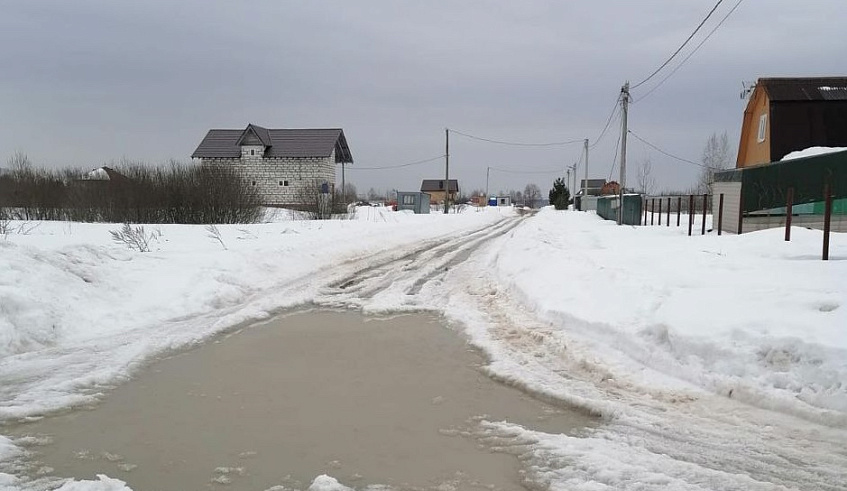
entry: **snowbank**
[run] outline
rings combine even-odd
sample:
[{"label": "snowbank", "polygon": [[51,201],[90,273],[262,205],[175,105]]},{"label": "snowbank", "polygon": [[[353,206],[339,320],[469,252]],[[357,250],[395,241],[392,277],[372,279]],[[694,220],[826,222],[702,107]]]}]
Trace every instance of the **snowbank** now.
[{"label": "snowbank", "polygon": [[[610,356],[609,365],[628,373],[633,361],[665,376],[703,389],[808,418],[818,422],[836,422],[847,427],[847,309],[847,242],[843,234],[834,234],[831,262],[820,261],[821,232],[799,228],[793,232],[791,242],[783,242],[783,231],[776,229],[741,235],[688,237],[682,229],[659,227],[618,227],[588,214],[546,213],[518,230],[506,249],[498,251],[496,266],[500,279],[512,287],[532,309],[553,323],[578,322],[586,328],[574,334]],[[655,385],[657,381],[645,376],[641,383]]]},{"label": "snowbank", "polygon": [[797,228],[787,244],[779,229],[735,236],[688,236],[685,227],[619,227],[592,214],[545,210],[472,260],[457,276],[478,272],[473,286],[452,289],[446,310],[451,318],[464,324],[474,343],[486,351],[491,375],[518,388],[600,415],[604,424],[581,437],[542,434],[505,422],[487,422],[480,438],[523,459],[529,482],[541,487],[588,490],[605,489],[660,490],[843,489],[847,470],[847,339],[843,326],[847,325],[847,235],[833,234],[831,262],[820,261],[821,232]]},{"label": "snowbank", "polygon": [[791,152],[783,157],[781,161],[797,159],[838,152],[847,151],[847,147],[810,147],[802,150]]}]

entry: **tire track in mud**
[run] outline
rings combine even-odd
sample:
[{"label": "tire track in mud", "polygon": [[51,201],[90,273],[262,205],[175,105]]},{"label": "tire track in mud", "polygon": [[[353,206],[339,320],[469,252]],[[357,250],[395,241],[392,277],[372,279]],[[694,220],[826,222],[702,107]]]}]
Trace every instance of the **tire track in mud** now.
[{"label": "tire track in mud", "polygon": [[[391,257],[390,252],[387,259],[367,259],[365,265],[330,282],[327,286],[320,289],[313,302],[315,305],[334,307],[362,307],[377,296],[400,293],[405,299],[404,304],[414,303],[414,298],[428,285],[438,281],[451,269],[465,261],[481,246],[488,241],[508,233],[524,221],[523,215],[512,218],[506,218],[492,225],[466,233],[458,237],[430,241],[398,257]],[[426,309],[425,305],[418,306]]]}]

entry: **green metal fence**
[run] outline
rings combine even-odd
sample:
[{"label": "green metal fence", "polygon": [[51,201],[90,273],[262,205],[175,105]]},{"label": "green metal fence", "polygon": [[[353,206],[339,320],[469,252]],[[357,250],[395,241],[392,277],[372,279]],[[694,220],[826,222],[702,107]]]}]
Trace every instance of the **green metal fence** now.
[{"label": "green metal fence", "polygon": [[[623,224],[632,225],[641,225],[642,200],[641,195],[631,194],[623,195]],[[619,196],[602,196],[597,198],[597,214],[607,220],[618,220],[619,206],[620,200]]]},{"label": "green metal fence", "polygon": [[[785,207],[789,188],[793,188],[793,205],[821,203],[812,207],[813,211],[822,213],[822,203],[824,199],[824,188],[828,183],[832,195],[835,200],[847,198],[847,151],[833,153],[798,159],[771,163],[757,166],[718,172],[714,174],[716,182],[742,182],[742,212],[747,213]],[[836,210],[843,211],[843,205],[837,201]]]}]

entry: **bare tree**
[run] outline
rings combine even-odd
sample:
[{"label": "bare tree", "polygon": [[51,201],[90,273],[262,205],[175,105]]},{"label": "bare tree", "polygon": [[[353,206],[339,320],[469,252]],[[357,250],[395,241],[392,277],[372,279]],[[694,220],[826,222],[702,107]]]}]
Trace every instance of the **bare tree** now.
[{"label": "bare tree", "polygon": [[525,205],[531,208],[535,208],[538,202],[542,196],[539,186],[533,183],[531,183],[526,185],[523,196]]},{"label": "bare tree", "polygon": [[653,167],[651,158],[648,156],[640,161],[637,178],[637,183],[639,188],[638,191],[646,195],[650,195],[653,193],[655,186],[655,178],[652,174]]},{"label": "bare tree", "polygon": [[709,137],[703,151],[702,160],[704,167],[698,180],[697,186],[698,194],[705,193],[711,193],[711,188],[714,172],[730,168],[732,159],[731,155],[732,151],[728,139],[727,133],[725,131],[721,134],[714,133]]}]

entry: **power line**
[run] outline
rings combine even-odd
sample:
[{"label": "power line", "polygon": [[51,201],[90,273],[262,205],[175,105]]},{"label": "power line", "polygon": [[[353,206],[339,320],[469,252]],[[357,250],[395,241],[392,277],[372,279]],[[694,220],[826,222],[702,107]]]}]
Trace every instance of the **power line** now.
[{"label": "power line", "polygon": [[744,0],[739,0],[736,4],[695,48],[666,76],[655,86],[649,91],[632,103],[634,104],[646,98],[656,90],[667,80],[677,72],[708,40],[734,12]]},{"label": "power line", "polygon": [[635,89],[642,85],[651,79],[673,60],[673,59],[687,44],[694,36],[717,9],[724,0],[718,0],[714,6],[706,16],[689,36],[669,58],[651,74],[646,78],[640,82],[632,86],[632,89]]},{"label": "power line", "polygon": [[620,133],[616,145],[615,154],[613,160],[613,164],[610,170],[609,177],[607,180],[611,181],[612,176],[618,162],[618,154],[620,147],[622,133]]},{"label": "power line", "polygon": [[445,158],[443,154],[439,156],[427,159],[403,164],[389,166],[375,167],[355,167],[351,166],[346,169],[348,170],[377,170],[392,169],[412,166],[426,163]]},{"label": "power line", "polygon": [[619,97],[616,101],[603,129],[600,134],[593,142],[588,148],[594,148],[599,143],[606,133],[611,124],[614,117],[618,112],[620,99]]},{"label": "power line", "polygon": [[709,166],[691,161],[687,159],[682,158],[669,153],[665,151],[653,144],[647,141],[636,134],[631,130],[628,132],[633,135],[638,140],[665,155],[674,159],[703,168],[710,168]]},{"label": "power line", "polygon": [[549,171],[545,170],[526,171],[512,170],[502,169],[494,167],[488,167],[488,169],[493,170],[500,172],[514,174],[551,174],[555,173],[557,174],[562,172],[562,169],[550,170]]},{"label": "power line", "polygon": [[480,137],[461,132],[453,129],[449,129],[450,132],[472,139],[491,143],[514,146],[541,147],[560,146],[583,142],[585,139],[578,139],[558,142],[540,143],[534,143],[512,142],[492,139]]}]

